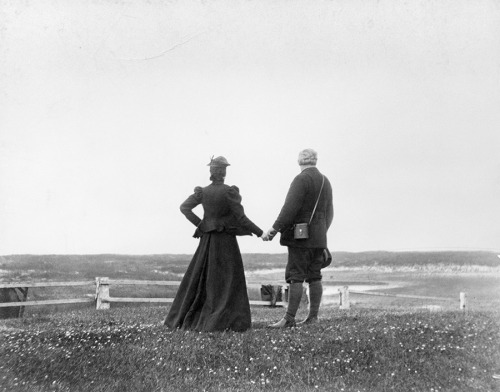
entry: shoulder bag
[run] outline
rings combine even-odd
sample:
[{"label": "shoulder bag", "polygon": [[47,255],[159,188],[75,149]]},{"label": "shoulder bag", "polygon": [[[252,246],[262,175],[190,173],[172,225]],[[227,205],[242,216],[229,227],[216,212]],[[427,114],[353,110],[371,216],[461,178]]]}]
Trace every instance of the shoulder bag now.
[{"label": "shoulder bag", "polygon": [[309,237],[309,226],[312,221],[313,217],[319,201],[324,184],[324,174],[323,176],[322,185],[312,213],[310,219],[308,223],[300,223],[294,224],[293,228],[294,230],[294,239],[308,239]]}]

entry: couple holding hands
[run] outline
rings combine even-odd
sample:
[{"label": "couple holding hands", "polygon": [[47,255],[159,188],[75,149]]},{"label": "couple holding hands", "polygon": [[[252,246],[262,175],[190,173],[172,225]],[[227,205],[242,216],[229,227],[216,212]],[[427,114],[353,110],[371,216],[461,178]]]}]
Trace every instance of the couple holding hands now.
[{"label": "couple holding hands", "polygon": [[[212,184],[205,187],[196,187],[193,194],[182,203],[180,209],[187,219],[196,226],[194,237],[199,239],[199,245],[183,278],[164,324],[171,328],[199,331],[245,331],[251,327],[251,314],[242,259],[236,236],[254,234],[266,241],[271,241],[276,234],[280,232],[280,244],[288,247],[288,259],[285,271],[285,279],[289,286],[289,298],[286,312],[282,319],[268,327],[273,328],[284,328],[296,326],[295,316],[300,304],[304,282],[309,283],[309,314],[301,324],[316,323],[323,291],[321,269],[324,262],[324,252],[327,247],[327,232],[333,220],[332,188],[330,182],[316,167],[317,153],[310,148],[299,152],[298,161],[300,172],[292,181],[281,211],[272,227],[265,233],[245,215],[238,188],[224,184],[228,162],[224,157],[217,157],[209,163]],[[203,205],[204,213],[203,220],[192,211],[199,204]]]}]

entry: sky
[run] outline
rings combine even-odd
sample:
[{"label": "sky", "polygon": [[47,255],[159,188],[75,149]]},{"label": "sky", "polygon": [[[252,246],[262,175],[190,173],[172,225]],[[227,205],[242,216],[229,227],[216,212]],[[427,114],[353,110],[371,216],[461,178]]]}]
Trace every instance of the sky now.
[{"label": "sky", "polygon": [[[85,254],[108,253],[135,254],[194,253],[198,240],[191,238],[195,228],[179,211],[180,204],[198,187],[210,184],[207,164],[212,156],[224,155],[230,163],[225,183],[239,186],[247,216],[266,232],[277,218],[292,179],[299,173],[296,157],[301,149],[312,148],[318,152],[318,168],[332,181],[335,217],[327,238],[331,251],[404,250],[500,250],[500,2],[467,0],[395,2],[391,0],[271,1],[258,0],[204,1],[112,1],[0,0],[0,254]],[[277,238],[267,243],[254,236],[238,238],[242,253],[286,253]],[[194,211],[202,217],[201,206]]]}]

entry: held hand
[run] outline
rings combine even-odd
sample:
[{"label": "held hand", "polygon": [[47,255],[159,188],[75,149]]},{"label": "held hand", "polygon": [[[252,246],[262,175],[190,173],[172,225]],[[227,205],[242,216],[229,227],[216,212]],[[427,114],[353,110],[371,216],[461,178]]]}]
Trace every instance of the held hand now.
[{"label": "held hand", "polygon": [[272,227],[267,231],[266,235],[267,241],[272,241],[272,240],[277,233],[277,231],[273,228]]}]

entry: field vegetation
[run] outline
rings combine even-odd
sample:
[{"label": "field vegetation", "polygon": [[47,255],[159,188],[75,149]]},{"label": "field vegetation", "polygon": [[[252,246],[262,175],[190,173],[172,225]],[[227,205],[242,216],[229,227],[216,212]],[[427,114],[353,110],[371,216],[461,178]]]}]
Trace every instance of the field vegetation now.
[{"label": "field vegetation", "polygon": [[[0,391],[266,391],[500,391],[500,381],[493,378],[500,370],[500,259],[492,252],[456,252],[412,253],[365,252],[352,254],[334,253],[334,266],[324,270],[324,279],[333,285],[370,284],[379,292],[443,297],[451,300],[437,301],[391,297],[371,297],[351,294],[351,310],[339,310],[338,297],[323,304],[320,324],[280,331],[270,330],[266,326],[282,317],[283,308],[252,307],[252,329],[244,333],[199,333],[167,330],[162,324],[169,306],[138,304],[113,304],[109,311],[96,311],[93,305],[70,305],[26,307],[25,318],[0,320]],[[0,257],[0,277],[2,282],[35,281],[69,281],[92,280],[97,276],[107,276],[113,279],[180,280],[190,260],[190,255],[127,256],[123,255],[41,256],[17,255]],[[243,255],[248,279],[257,282],[282,282],[286,254],[273,255]],[[71,298],[94,294],[95,286],[30,289],[29,299]],[[175,294],[162,287],[125,286],[112,288],[112,296],[170,297]],[[461,290],[467,292],[468,304],[466,311],[458,311],[458,295]],[[302,304],[297,318],[306,317],[307,304]],[[249,290],[252,299],[259,299],[259,290]]]},{"label": "field vegetation", "polygon": [[1,337],[0,387],[4,391],[284,391],[499,391],[498,382],[492,377],[500,363],[500,326],[496,317],[484,312],[463,313],[458,311],[434,313],[397,310],[387,311],[374,309],[343,311],[330,308],[323,310],[322,321],[316,325],[279,331],[266,328],[267,323],[280,317],[283,309],[253,308],[253,329],[244,333],[199,333],[168,330],[160,324],[167,311],[166,307],[141,307],[97,312],[88,310],[67,312],[4,322]]}]

